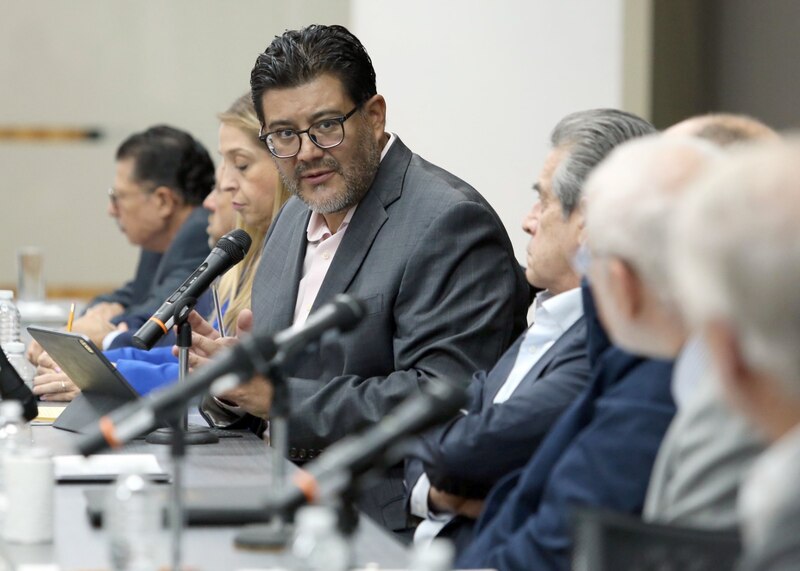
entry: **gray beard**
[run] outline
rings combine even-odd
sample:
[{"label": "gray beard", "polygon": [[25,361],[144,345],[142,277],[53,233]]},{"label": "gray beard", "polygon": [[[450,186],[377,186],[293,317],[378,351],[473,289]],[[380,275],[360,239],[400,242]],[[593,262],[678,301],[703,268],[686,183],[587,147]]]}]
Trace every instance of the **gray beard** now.
[{"label": "gray beard", "polygon": [[[312,165],[303,166],[295,169],[294,176],[290,179],[281,171],[281,177],[287,190],[305,203],[311,210],[320,214],[330,214],[346,210],[359,203],[369,190],[380,163],[380,151],[376,142],[370,136],[364,136],[357,143],[357,156],[362,156],[363,160],[356,162],[351,169],[343,171],[340,164],[330,156]],[[305,171],[320,167],[330,169],[342,175],[345,182],[345,190],[341,193],[323,200],[310,200],[300,193],[299,185],[300,175]]]}]

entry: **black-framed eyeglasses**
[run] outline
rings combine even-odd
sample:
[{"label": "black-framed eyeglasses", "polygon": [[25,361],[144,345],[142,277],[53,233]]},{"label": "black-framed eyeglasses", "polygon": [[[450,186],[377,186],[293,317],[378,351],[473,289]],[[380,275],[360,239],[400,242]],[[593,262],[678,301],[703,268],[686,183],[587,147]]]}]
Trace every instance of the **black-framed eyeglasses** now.
[{"label": "black-framed eyeglasses", "polygon": [[107,189],[107,194],[110,201],[112,205],[116,208],[121,200],[123,200],[130,196],[134,195],[140,192],[144,194],[148,194],[152,192],[152,190],[132,191],[122,192],[113,188],[112,186]]},{"label": "black-framed eyeglasses", "polygon": [[290,158],[296,156],[300,151],[302,142],[301,135],[305,133],[313,144],[322,149],[328,149],[338,146],[343,142],[345,136],[344,123],[359,109],[360,104],[354,107],[350,112],[342,116],[334,117],[321,120],[311,125],[308,129],[299,131],[291,129],[281,129],[263,134],[264,127],[262,125],[258,138],[276,158]]}]

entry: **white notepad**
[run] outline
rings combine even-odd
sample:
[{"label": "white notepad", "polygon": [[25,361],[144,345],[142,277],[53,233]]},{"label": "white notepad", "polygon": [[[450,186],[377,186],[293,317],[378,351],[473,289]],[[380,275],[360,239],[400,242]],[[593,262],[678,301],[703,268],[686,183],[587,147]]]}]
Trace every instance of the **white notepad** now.
[{"label": "white notepad", "polygon": [[116,479],[120,474],[137,473],[154,480],[169,480],[168,475],[163,469],[154,455],[150,454],[100,454],[87,457],[79,455],[63,455],[54,457],[55,475],[57,481],[108,481]]}]

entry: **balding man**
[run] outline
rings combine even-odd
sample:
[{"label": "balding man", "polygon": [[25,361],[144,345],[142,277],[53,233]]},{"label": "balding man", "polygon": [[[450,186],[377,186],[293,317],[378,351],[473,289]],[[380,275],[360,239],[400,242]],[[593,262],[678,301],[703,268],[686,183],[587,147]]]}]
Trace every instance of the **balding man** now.
[{"label": "balding man", "polygon": [[675,283],[684,314],[702,331],[731,402],[762,430],[773,444],[755,464],[739,496],[746,557],[745,569],[786,570],[800,568],[800,496],[796,493],[800,472],[800,296],[797,285],[800,281],[800,143],[785,144],[745,150],[706,178],[687,197],[676,219],[671,259]]},{"label": "balding man", "polygon": [[[643,514],[644,519],[665,523],[719,529],[732,529],[738,526],[736,503],[741,481],[764,446],[763,440],[746,420],[735,414],[721,394],[721,389],[710,364],[707,349],[697,334],[689,342],[696,357],[692,375],[677,375],[673,382],[673,391],[678,411],[665,439],[654,467]],[[703,139],[727,149],[739,146],[780,140],[778,134],[756,119],[740,115],[715,114],[690,118],[667,129],[666,135],[691,136]]]},{"label": "balding man", "polygon": [[686,119],[674,125],[664,132],[668,134],[695,137],[710,141],[723,148],[755,142],[776,142],[779,138],[778,134],[771,128],[762,122],[752,117],[746,115],[725,113],[711,113]]}]

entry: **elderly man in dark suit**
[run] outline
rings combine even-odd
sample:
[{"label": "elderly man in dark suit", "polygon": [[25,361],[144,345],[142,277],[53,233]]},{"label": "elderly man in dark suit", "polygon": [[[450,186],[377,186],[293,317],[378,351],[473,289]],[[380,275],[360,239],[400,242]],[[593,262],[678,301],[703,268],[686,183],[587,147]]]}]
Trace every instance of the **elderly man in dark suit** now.
[{"label": "elderly man in dark suit", "polygon": [[[167,125],[157,125],[128,136],[117,149],[114,182],[108,193],[109,205],[108,212],[132,244],[142,248],[134,278],[116,290],[93,299],[84,315],[74,322],[73,331],[84,334],[105,349],[131,345],[133,333],[197,267],[210,252],[206,228],[209,212],[201,206],[214,185],[214,165],[205,147],[187,132]],[[35,363],[40,355],[41,347],[33,341],[28,350],[29,359]],[[209,307],[208,302],[197,306],[205,312]],[[67,389],[56,387],[61,392],[75,389],[74,385]]]},{"label": "elderly man in dark suit", "polygon": [[[459,566],[503,569],[566,569],[571,545],[568,526],[571,511],[582,505],[637,515],[641,513],[654,461],[675,409],[672,397],[672,363],[677,359],[685,375],[697,371],[686,348],[687,335],[668,274],[668,257],[652,255],[668,241],[668,225],[681,201],[684,189],[719,158],[717,149],[700,140],[652,136],[622,144],[592,172],[586,184],[585,227],[589,258],[588,271],[600,316],[615,345],[592,359],[594,375],[588,390],[564,413],[524,469],[499,483],[493,490],[482,513],[471,545],[460,555]],[[587,291],[586,318],[594,311]],[[599,323],[593,336],[600,335]]]},{"label": "elderly man in dark suit", "polygon": [[469,410],[443,427],[425,436],[416,450],[419,459],[407,462],[406,478],[411,492],[409,506],[412,514],[426,519],[416,528],[415,541],[423,541],[438,533],[460,542],[468,539],[475,514],[471,511],[501,477],[524,466],[558,417],[588,384],[590,371],[586,347],[586,325],[583,313],[579,275],[573,266],[573,260],[581,244],[584,218],[580,205],[583,183],[590,170],[618,145],[632,138],[655,132],[654,126],[639,117],[613,109],[595,109],[570,114],[558,123],[551,136],[552,149],[534,186],[538,198],[522,227],[530,236],[526,276],[532,285],[543,290],[536,299],[532,326],[518,339],[489,373],[476,373],[471,386],[472,398]]},{"label": "elderly man in dark suit", "polygon": [[[385,132],[386,102],[377,92],[371,60],[357,38],[340,26],[312,26],[278,36],[258,59],[251,75],[252,94],[263,128],[262,139],[274,157],[281,176],[293,195],[270,228],[252,293],[252,321],[269,332],[304,323],[309,314],[341,292],[363,299],[368,311],[358,328],[341,338],[337,357],[323,359],[314,353],[287,370],[291,411],[289,430],[290,459],[300,462],[314,457],[339,438],[377,422],[406,397],[424,388],[434,378],[464,382],[476,370],[490,368],[524,327],[529,291],[502,223],[485,199],[466,183],[412,153],[396,135]],[[360,508],[389,529],[399,530],[407,527],[401,466],[396,466],[380,484],[361,497]],[[272,392],[268,380],[257,379],[224,395],[225,401],[238,405],[254,428],[263,430],[270,413]],[[196,322],[195,361],[222,345],[204,325]],[[219,425],[229,421],[224,410],[207,402],[204,410]],[[239,320],[243,331],[250,325],[247,314]]]}]

